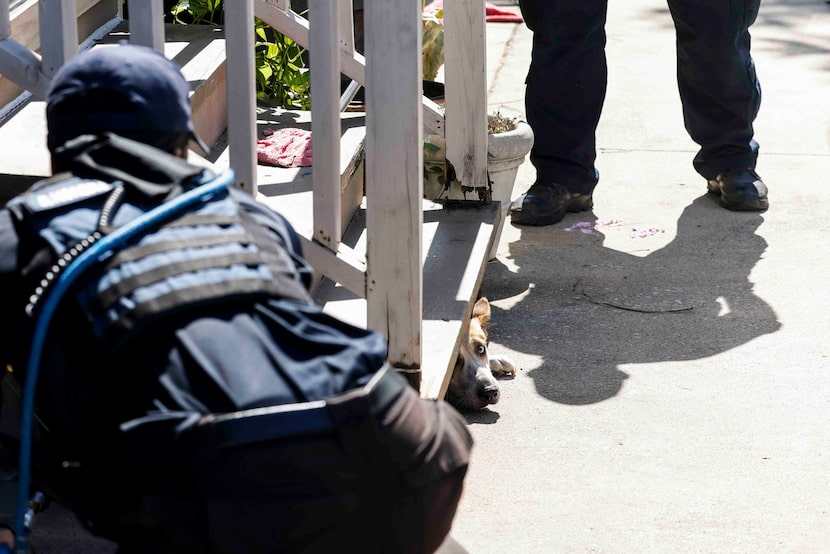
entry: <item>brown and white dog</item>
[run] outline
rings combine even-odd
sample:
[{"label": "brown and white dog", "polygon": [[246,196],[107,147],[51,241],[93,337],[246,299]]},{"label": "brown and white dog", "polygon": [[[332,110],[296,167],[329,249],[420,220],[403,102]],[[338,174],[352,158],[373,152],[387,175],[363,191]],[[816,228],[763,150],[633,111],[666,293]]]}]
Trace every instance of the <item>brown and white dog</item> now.
[{"label": "brown and white dog", "polygon": [[476,411],[499,401],[500,391],[497,377],[514,377],[516,372],[515,366],[511,360],[504,356],[489,356],[487,328],[490,319],[491,311],[488,299],[483,296],[475,303],[467,333],[462,341],[448,388],[446,398],[453,406],[462,411]]}]

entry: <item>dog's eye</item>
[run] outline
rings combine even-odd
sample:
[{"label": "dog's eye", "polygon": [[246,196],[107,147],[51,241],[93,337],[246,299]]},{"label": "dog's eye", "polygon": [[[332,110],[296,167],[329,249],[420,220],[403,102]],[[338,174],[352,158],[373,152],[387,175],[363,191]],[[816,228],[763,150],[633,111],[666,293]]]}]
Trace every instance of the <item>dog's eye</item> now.
[{"label": "dog's eye", "polygon": [[486,346],[484,345],[478,345],[477,350],[478,355],[483,356],[486,352]]}]

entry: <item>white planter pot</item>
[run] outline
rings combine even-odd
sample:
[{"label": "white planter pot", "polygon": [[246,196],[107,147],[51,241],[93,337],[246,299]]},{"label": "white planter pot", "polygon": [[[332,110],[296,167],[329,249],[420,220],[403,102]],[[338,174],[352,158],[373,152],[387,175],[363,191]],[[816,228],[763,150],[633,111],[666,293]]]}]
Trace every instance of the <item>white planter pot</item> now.
[{"label": "white planter pot", "polygon": [[[518,169],[533,146],[534,136],[530,127],[525,121],[517,121],[515,129],[501,133],[488,135],[488,153],[487,170],[491,185],[491,199],[500,202],[501,217],[494,234],[494,242],[487,259],[493,259],[496,255],[503,226],[508,214],[513,189]],[[424,135],[424,197],[431,200],[437,200],[446,196],[444,186],[446,166],[446,150],[444,137],[437,135]]]},{"label": "white planter pot", "polygon": [[487,259],[493,259],[496,255],[500,238],[508,214],[513,189],[519,166],[524,162],[533,145],[534,136],[529,124],[523,121],[517,121],[515,130],[488,136],[488,174],[492,184],[492,200],[501,202],[501,216],[495,232],[493,245]]}]

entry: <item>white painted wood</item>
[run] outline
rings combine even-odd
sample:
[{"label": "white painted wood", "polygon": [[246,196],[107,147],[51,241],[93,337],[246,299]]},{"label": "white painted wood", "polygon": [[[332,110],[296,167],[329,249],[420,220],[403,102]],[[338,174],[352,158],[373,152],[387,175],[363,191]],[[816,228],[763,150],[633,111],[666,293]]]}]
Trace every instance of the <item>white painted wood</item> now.
[{"label": "white painted wood", "polygon": [[9,4],[10,0],[0,0],[0,40],[8,38],[11,34],[10,13]]},{"label": "white painted wood", "polygon": [[44,74],[51,78],[61,66],[78,52],[78,37],[76,15],[76,0],[39,0],[38,8],[39,12],[41,52],[41,68]]},{"label": "white painted wood", "polygon": [[34,98],[41,100],[46,98],[50,82],[50,78],[41,71],[41,58],[37,55],[11,38],[0,39],[0,74],[8,78],[19,86],[31,92]]},{"label": "white painted wood", "polygon": [[339,66],[337,61],[339,20],[340,14],[336,5],[327,0],[309,0],[310,39],[309,61],[313,94],[311,105],[312,128],[314,211],[314,239],[336,252],[341,236],[340,185],[340,153]]},{"label": "white painted wood", "polygon": [[[486,187],[487,137],[487,99],[485,31],[485,3],[480,0],[456,0],[445,3],[444,14],[445,74],[445,91],[447,160],[454,166],[457,177],[462,187]],[[477,199],[477,195],[467,193],[466,199]],[[450,190],[451,198],[458,191]]]},{"label": "white painted wood", "polygon": [[421,325],[423,288],[421,266],[423,213],[421,208],[422,188],[422,112],[421,5],[411,0],[367,1],[364,10],[366,34],[364,39],[367,64],[366,102],[367,106],[366,168],[368,285],[367,290],[367,321],[369,326],[385,334],[389,343],[388,357],[392,365],[400,369],[421,370]]},{"label": "white painted wood", "polygon": [[[225,34],[216,32],[217,27],[206,25],[191,25],[165,24],[165,55],[180,64],[183,75],[191,85],[190,103],[192,112],[194,128],[198,136],[214,149],[220,137],[224,137],[228,127],[228,89],[226,81],[227,73]],[[194,153],[213,158],[214,152],[204,153],[196,146],[191,144]]]},{"label": "white painted wood", "polygon": [[[284,34],[305,48],[309,48],[309,24],[307,19],[289,10],[285,11],[267,0],[255,0],[255,15],[280,32]],[[365,57],[357,52],[348,53],[340,49],[339,54],[340,71],[361,84],[365,84]]]},{"label": "white painted wood", "polygon": [[230,165],[235,172],[237,186],[254,195],[257,186],[256,179],[256,97],[254,75],[254,12],[252,0],[226,0],[225,19],[226,55],[228,98],[228,136],[230,152]]},{"label": "white painted wood", "polygon": [[[24,46],[35,52],[39,52],[41,47],[40,39],[39,10],[39,0],[24,0],[10,10],[10,29],[11,37]],[[115,0],[76,0],[77,18],[79,19],[88,11],[102,3],[115,3]],[[120,10],[115,10],[114,15],[120,18]],[[8,6],[7,0],[3,0],[3,5]]]},{"label": "white painted wood", "polygon": [[[345,231],[343,240],[335,252],[314,241],[313,214],[314,193],[312,167],[283,168],[258,164],[258,179],[257,200],[283,214],[308,245],[306,256],[312,264],[318,276],[326,276],[339,282],[346,288],[363,299],[366,295],[366,274],[365,247],[360,248],[348,243]],[[341,123],[339,178],[341,222],[353,222],[356,216],[363,221],[361,206],[365,206],[364,188],[365,126],[365,115],[361,113],[347,112],[340,114]],[[276,109],[272,112],[268,110],[258,114],[258,125],[269,127],[279,127],[279,122],[289,121],[291,125],[307,129],[311,124],[310,111]],[[220,165],[226,163],[223,153],[217,161]]]},{"label": "white painted wood", "polygon": [[[352,0],[342,0],[337,4],[340,11],[340,28],[339,39],[340,51],[347,55],[353,55],[355,51],[355,38],[354,33],[355,23],[353,17],[354,13]],[[357,81],[352,80],[341,95],[339,103],[339,108],[341,112],[345,111],[359,90],[361,86]]]},{"label": "white painted wood", "polygon": [[353,10],[353,4],[352,0],[339,0],[336,4],[339,11],[339,33],[338,35],[340,51],[349,54],[354,53],[355,49]]},{"label": "white painted wood", "polygon": [[[255,0],[255,11],[257,16],[278,31],[290,37],[303,47],[308,48],[308,21],[303,17],[291,11],[286,11],[280,8],[280,4],[286,4],[285,0],[281,2],[274,0]],[[341,48],[339,55],[340,71],[361,85],[365,85],[365,57],[352,49]],[[444,135],[444,117],[443,112],[437,104],[424,97],[424,124],[429,133],[434,134]],[[367,34],[373,31],[367,29]]]},{"label": "white painted wood", "polygon": [[[40,50],[39,8],[39,0],[23,0],[10,9],[11,34],[18,42],[34,51]],[[76,0],[77,18],[79,18],[88,11],[100,4],[106,2],[114,2],[114,0]],[[121,15],[119,9],[117,15]]]},{"label": "white painted wood", "polygon": [[[183,26],[170,24],[166,34],[175,41],[167,43],[165,55],[181,64],[182,73],[195,89],[191,97],[191,103],[196,129],[208,142],[212,142],[210,135],[202,132],[201,127],[207,121],[211,127],[215,119],[226,119],[227,109],[226,103],[209,99],[215,96],[224,96],[225,83],[224,36],[214,31],[212,27],[199,25]],[[45,177],[51,175],[50,158],[46,143],[45,101],[29,97],[4,119],[0,132],[0,174]],[[125,21],[103,40],[103,44],[93,48],[106,48],[127,34],[128,27]],[[226,123],[222,123],[220,132],[225,133]],[[221,169],[226,169],[230,165],[226,161]],[[191,160],[197,157],[195,151]]]},{"label": "white painted wood", "polygon": [[423,124],[428,133],[443,136],[445,136],[444,117],[443,111],[438,104],[426,97],[422,97],[423,107]]},{"label": "white painted wood", "polygon": [[164,11],[163,0],[130,0],[129,17],[130,43],[149,47],[163,53],[165,40],[164,25]]},{"label": "white painted wood", "polygon": [[308,48],[308,35],[309,27],[308,20],[304,15],[296,13],[287,6],[285,1],[281,2],[276,2],[273,0],[254,0],[255,15],[280,32],[290,37],[304,47]]},{"label": "white painted wood", "polygon": [[305,258],[317,272],[340,284],[354,294],[362,298],[366,298],[366,261],[352,249],[341,243],[336,255],[332,258],[332,252],[315,241],[303,240],[303,252]]},{"label": "white painted wood", "polygon": [[498,205],[479,203],[451,213],[443,209],[425,212],[424,235],[425,254],[424,269],[424,313],[423,318],[424,348],[421,395],[426,398],[444,398],[454,367],[455,357],[468,325],[486,267],[487,259],[486,255],[494,240],[494,229],[500,217]]},{"label": "white painted wood", "polygon": [[[1,0],[0,5],[0,75],[12,81],[32,95],[35,100],[40,100],[46,97],[52,75],[70,58],[78,52],[77,18],[96,4],[96,0],[81,0],[79,4],[73,1],[45,0],[37,3],[31,2],[16,7],[17,37],[13,38],[11,34],[11,11],[9,7],[9,0]],[[108,32],[119,19],[120,14],[97,30],[80,47],[86,47],[90,41]],[[39,45],[44,56],[30,50]],[[38,10],[37,19],[28,12]],[[15,38],[25,41],[28,45],[24,45]],[[35,45],[30,45],[33,36]]]}]

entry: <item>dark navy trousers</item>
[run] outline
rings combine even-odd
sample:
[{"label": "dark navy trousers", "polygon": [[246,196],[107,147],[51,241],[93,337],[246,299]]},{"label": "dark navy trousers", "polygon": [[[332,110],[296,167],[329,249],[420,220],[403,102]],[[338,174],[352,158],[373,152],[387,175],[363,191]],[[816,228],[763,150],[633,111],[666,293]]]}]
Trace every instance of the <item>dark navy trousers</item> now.
[{"label": "dark navy trousers", "polygon": [[[522,14],[533,35],[531,63],[526,82],[526,117],[536,136],[530,159],[541,182],[555,181],[578,193],[590,194],[597,183],[595,133],[605,97],[607,81],[607,68],[605,55],[607,0],[519,0]],[[750,51],[750,27],[757,17],[760,0],[668,0],[677,36],[677,77],[686,129],[700,148],[693,162],[697,171],[707,180],[730,168],[755,168],[758,146],[753,137],[753,124],[760,105],[761,93]]]}]

